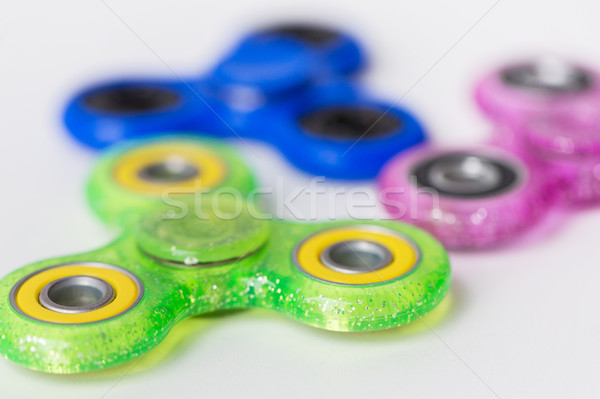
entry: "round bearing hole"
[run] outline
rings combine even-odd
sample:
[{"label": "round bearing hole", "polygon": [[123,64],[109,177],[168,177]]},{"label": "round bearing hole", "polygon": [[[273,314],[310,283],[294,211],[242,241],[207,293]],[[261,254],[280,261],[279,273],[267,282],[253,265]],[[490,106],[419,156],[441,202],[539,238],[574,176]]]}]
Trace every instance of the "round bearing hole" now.
[{"label": "round bearing hole", "polygon": [[507,68],[503,71],[501,76],[504,83],[508,85],[530,90],[548,93],[566,93],[582,91],[588,88],[592,85],[592,78],[588,73],[561,60],[551,58],[547,59],[542,59],[535,63],[515,66]]},{"label": "round bearing hole", "polygon": [[393,259],[392,253],[384,246],[374,242],[366,240],[353,240],[349,241],[342,241],[329,246],[321,253],[321,260],[325,266],[337,271],[345,273],[365,273],[375,271],[389,265]]},{"label": "round bearing hole", "polygon": [[363,137],[367,138],[382,136],[396,131],[402,127],[402,123],[400,119],[393,115],[382,110],[372,108],[353,106],[340,106],[338,107],[328,107],[315,110],[301,117],[299,121],[301,127],[305,130],[322,136],[341,139],[357,139]]},{"label": "round bearing hole", "polygon": [[111,302],[114,297],[114,291],[111,285],[102,279],[90,276],[68,276],[51,282],[44,287],[40,293],[39,299],[42,306],[50,310],[65,313],[78,313],[91,311],[102,307]]},{"label": "round bearing hole", "polygon": [[188,163],[183,159],[179,157],[172,157],[161,162],[150,164],[139,171],[139,177],[145,180],[153,182],[166,183],[185,181],[198,175],[199,171],[196,167]]},{"label": "round bearing hole", "polygon": [[313,25],[292,24],[290,25],[284,25],[275,27],[266,31],[268,33],[292,37],[314,45],[322,45],[335,40],[339,36],[336,31],[326,28]]},{"label": "round bearing hole", "polygon": [[175,91],[161,87],[145,86],[123,86],[125,87],[110,88],[101,90],[91,93],[84,98],[84,102],[87,107],[103,112],[124,113],[140,113],[158,111],[172,106],[176,104],[180,101],[180,96]]},{"label": "round bearing hole", "polygon": [[465,153],[466,154],[446,154],[425,161],[417,165],[412,171],[412,175],[416,177],[418,185],[432,188],[443,195],[467,198],[485,197],[499,194],[513,187],[519,181],[519,172],[515,166],[505,162],[485,156]]}]

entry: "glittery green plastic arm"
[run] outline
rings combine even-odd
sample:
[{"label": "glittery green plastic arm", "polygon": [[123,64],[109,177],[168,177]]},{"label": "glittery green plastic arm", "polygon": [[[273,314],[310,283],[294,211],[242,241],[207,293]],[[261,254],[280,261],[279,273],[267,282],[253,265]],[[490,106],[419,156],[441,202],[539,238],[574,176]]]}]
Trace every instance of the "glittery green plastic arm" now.
[{"label": "glittery green plastic arm", "polygon": [[295,224],[287,222],[277,222],[273,229],[272,237],[289,237],[289,239],[271,240],[261,264],[254,265],[251,276],[236,269],[240,274],[233,281],[245,280],[241,289],[249,289],[251,300],[249,305],[276,310],[309,325],[335,331],[369,331],[380,330],[407,324],[428,312],[440,303],[448,291],[451,279],[449,263],[445,249],[426,232],[412,226],[395,222],[368,222],[369,226],[379,226],[401,233],[416,244],[421,255],[417,265],[408,273],[396,279],[378,284],[358,285],[335,284],[319,280],[300,272],[291,259],[291,253],[299,240],[316,232],[340,226],[365,225],[365,222],[336,222],[312,224]]}]

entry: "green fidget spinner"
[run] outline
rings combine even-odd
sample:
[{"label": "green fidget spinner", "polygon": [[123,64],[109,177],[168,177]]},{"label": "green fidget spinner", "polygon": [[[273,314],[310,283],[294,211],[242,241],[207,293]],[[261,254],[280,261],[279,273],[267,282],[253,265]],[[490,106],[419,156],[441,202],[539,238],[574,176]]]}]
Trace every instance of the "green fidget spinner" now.
[{"label": "green fidget spinner", "polygon": [[[106,221],[119,223],[124,231],[120,238],[107,246],[87,253],[40,261],[12,272],[0,281],[0,353],[7,358],[32,369],[55,373],[79,373],[109,368],[129,361],[147,352],[163,340],[175,323],[187,317],[217,310],[258,307],[276,310],[306,324],[335,331],[372,331],[403,325],[433,309],[446,296],[450,283],[450,268],[445,250],[435,239],[420,229],[396,222],[362,222],[296,223],[272,219],[236,196],[215,195],[215,190],[225,187],[248,193],[254,186],[250,173],[227,146],[204,140],[184,138],[169,138],[128,146],[107,155],[93,174],[89,191],[93,208]],[[177,202],[165,204],[164,190],[174,193]]]},{"label": "green fidget spinner", "polygon": [[216,140],[183,135],[173,137],[148,139],[129,142],[108,152],[101,158],[91,176],[87,190],[88,199],[92,208],[101,219],[110,224],[124,225],[136,221],[138,216],[159,204],[169,204],[178,205],[180,200],[211,192],[215,194],[223,193],[246,197],[256,188],[256,182],[251,172],[233,148]]}]

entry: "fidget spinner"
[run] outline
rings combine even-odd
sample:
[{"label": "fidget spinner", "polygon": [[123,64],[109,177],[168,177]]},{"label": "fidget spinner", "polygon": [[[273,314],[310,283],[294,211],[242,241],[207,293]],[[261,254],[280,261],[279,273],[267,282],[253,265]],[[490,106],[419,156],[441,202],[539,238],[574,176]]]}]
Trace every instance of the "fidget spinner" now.
[{"label": "fidget spinner", "polygon": [[475,91],[475,96],[480,109],[496,123],[514,128],[518,128],[530,120],[541,115],[550,114],[561,108],[567,106],[575,110],[580,109],[584,110],[600,101],[600,87],[598,83],[598,73],[589,68],[574,64],[555,58],[548,57],[533,61],[511,64],[497,70],[482,79],[478,84]]},{"label": "fidget spinner", "polygon": [[562,183],[562,200],[571,205],[587,205],[600,202],[600,101],[596,108],[582,114],[568,107],[556,110],[553,114],[548,114],[532,120],[523,126],[518,133],[528,151],[542,161],[548,167],[549,173]]},{"label": "fidget spinner", "polygon": [[433,309],[446,295],[450,282],[450,270],[447,256],[441,244],[425,232],[413,226],[394,222],[362,222],[296,223],[272,219],[257,210],[257,205],[223,193],[252,191],[254,184],[251,175],[230,148],[206,139],[172,136],[146,140],[116,148],[100,160],[91,178],[88,193],[93,208],[103,220],[119,225],[123,232],[120,238],[107,246],[87,253],[40,261],[17,270],[0,280],[0,354],[26,367],[52,373],[77,373],[104,369],[121,364],[143,355],[163,340],[173,326],[185,318],[217,310],[259,307],[275,310],[308,325],[335,331],[373,331],[406,324]]},{"label": "fidget spinner", "polygon": [[539,220],[554,201],[557,183],[549,180],[537,164],[510,151],[492,147],[481,147],[465,149],[439,149],[424,147],[393,159],[382,171],[379,180],[384,203],[390,214],[396,218],[416,225],[432,233],[448,248],[457,249],[481,248],[499,244],[516,236]]},{"label": "fidget spinner", "polygon": [[423,130],[417,120],[408,112],[394,105],[375,99],[347,79],[347,75],[360,69],[364,62],[359,45],[346,34],[323,28],[291,25],[272,28],[252,34],[245,38],[205,76],[184,81],[137,79],[112,82],[85,89],[70,101],[65,112],[65,123],[69,131],[81,142],[95,148],[102,148],[118,141],[158,132],[191,131],[222,137],[247,137],[271,143],[299,168],[313,174],[337,178],[358,179],[374,177],[386,160],[395,154],[424,140]]},{"label": "fidget spinner", "polygon": [[479,82],[474,93],[480,109],[496,123],[492,145],[465,149],[438,149],[425,146],[392,159],[378,175],[383,204],[392,216],[419,226],[432,233],[449,249],[475,249],[498,245],[516,237],[538,222],[554,204],[560,201],[579,204],[600,200],[600,131],[597,127],[600,120],[600,90],[598,84],[598,74],[590,69],[550,58],[531,62],[516,63],[494,71]]},{"label": "fidget spinner", "polygon": [[549,58],[535,62],[511,65],[493,73],[481,82],[475,92],[480,106],[495,122],[509,126],[511,130],[497,129],[493,142],[511,148],[544,163],[548,174],[558,181],[563,202],[577,205],[594,203],[600,199],[600,163],[597,159],[600,152],[600,132],[597,127],[600,120],[600,94],[598,73],[588,68]]},{"label": "fidget spinner", "polygon": [[93,211],[105,222],[112,225],[124,226],[137,222],[138,216],[159,205],[167,203],[176,208],[184,207],[186,198],[200,196],[209,192],[218,194],[222,191],[226,194],[230,192],[244,198],[256,189],[256,182],[251,172],[233,149],[217,140],[181,134],[177,135],[152,137],[124,143],[104,153],[92,173],[87,186],[87,197]]}]

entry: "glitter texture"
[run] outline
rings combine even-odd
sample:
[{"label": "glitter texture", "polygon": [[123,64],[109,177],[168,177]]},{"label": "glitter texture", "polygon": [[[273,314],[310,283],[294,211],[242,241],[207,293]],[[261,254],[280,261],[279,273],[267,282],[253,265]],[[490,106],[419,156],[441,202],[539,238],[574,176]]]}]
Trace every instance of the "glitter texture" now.
[{"label": "glitter texture", "polygon": [[[539,220],[556,200],[559,182],[548,178],[546,174],[542,173],[538,164],[501,148],[483,147],[456,150],[422,147],[407,154],[395,158],[386,165],[379,176],[379,184],[386,208],[390,214],[396,218],[418,226],[432,233],[449,249],[468,249],[488,247],[499,244],[516,236]],[[459,198],[443,195],[432,189],[418,187],[416,180],[412,174],[412,168],[424,160],[459,151],[494,157],[516,165],[521,175],[517,184],[509,190],[493,195],[480,198]]]},{"label": "glitter texture", "polygon": [[[398,232],[415,243],[420,253],[420,259],[410,272],[396,279],[382,283],[356,286],[323,282],[305,275],[293,262],[293,249],[302,239],[321,230],[338,226],[357,225],[355,221],[305,224],[263,220],[271,232],[264,245],[244,258],[194,268],[159,262],[140,251],[135,233],[130,231],[113,243],[96,251],[37,262],[13,272],[0,281],[0,353],[5,357],[26,367],[52,373],[78,373],[104,369],[124,363],[143,355],[163,340],[175,323],[187,317],[217,310],[257,307],[272,309],[306,324],[334,331],[374,331],[406,324],[430,311],[445,297],[450,284],[450,270],[447,256],[442,246],[428,234],[412,226],[394,222],[379,222],[369,223]],[[136,275],[144,285],[144,295],[138,304],[127,312],[113,318],[89,324],[67,325],[44,323],[22,315],[13,309],[8,299],[11,288],[22,278],[33,272],[53,265],[73,262],[99,262],[118,266]],[[263,232],[246,218],[232,221],[238,230],[250,234],[249,240],[266,241]],[[206,231],[210,235],[210,221],[200,221],[195,233]],[[221,240],[221,254],[227,254],[228,242]]]},{"label": "glitter texture", "polygon": [[508,126],[514,129],[518,128],[531,119],[544,113],[552,113],[555,109],[568,105],[574,108],[586,108],[593,104],[597,104],[600,99],[600,90],[596,83],[599,79],[598,74],[591,70],[577,66],[572,66],[583,71],[591,77],[592,85],[584,90],[570,93],[553,91],[546,92],[524,89],[506,84],[501,77],[506,69],[522,65],[534,65],[535,62],[510,65],[493,71],[479,81],[475,89],[475,100],[480,109],[491,119],[496,123]]},{"label": "glitter texture", "polygon": [[[134,150],[155,145],[171,145],[175,144],[190,147],[194,147],[214,153],[222,162],[226,169],[223,180],[216,186],[210,188],[212,192],[222,188],[228,190],[235,190],[242,195],[246,195],[256,187],[255,180],[249,169],[240,159],[236,151],[226,144],[217,140],[188,136],[183,133],[176,135],[170,132],[168,137],[159,137],[130,141],[119,145],[102,156],[98,162],[92,174],[87,187],[87,197],[93,211],[106,223],[115,225],[124,225],[136,221],[139,215],[169,200],[175,206],[180,205],[182,199],[196,196],[199,192],[189,188],[181,189],[175,181],[164,193],[170,192],[169,196],[145,194],[126,187],[115,179],[115,168],[124,157]],[[198,184],[202,182],[202,170],[197,178]],[[177,152],[172,153],[176,156]]]},{"label": "glitter texture", "polygon": [[[17,270],[0,280],[0,354],[6,358],[31,369],[54,373],[79,373],[105,369],[130,361],[148,352],[163,340],[177,322],[189,317],[214,311],[257,307],[275,310],[308,325],[335,331],[374,331],[406,324],[424,315],[440,303],[448,291],[451,279],[448,258],[441,244],[425,232],[412,226],[396,222],[363,222],[297,223],[275,220],[258,212],[254,206],[226,196],[203,194],[199,205],[197,195],[179,197],[165,205],[161,196],[140,193],[118,184],[114,174],[115,165],[134,150],[147,145],[182,143],[213,150],[227,170],[217,187],[230,187],[246,194],[254,188],[254,179],[232,149],[212,141],[193,138],[149,139],[119,147],[102,158],[92,176],[88,189],[88,197],[93,209],[104,221],[122,227],[123,235],[108,246],[87,253],[40,261]],[[55,265],[87,263],[117,266],[134,275],[142,283],[143,295],[137,304],[124,312],[79,324],[61,324],[41,321],[18,311],[18,302],[11,303],[11,291],[27,276]],[[356,285],[333,283],[313,278],[297,267],[294,259],[296,246],[315,233],[337,226],[380,226],[410,241],[418,255],[415,265],[397,278],[381,282]],[[138,168],[147,166],[146,159],[136,159]],[[136,182],[136,168],[130,174]]]}]

